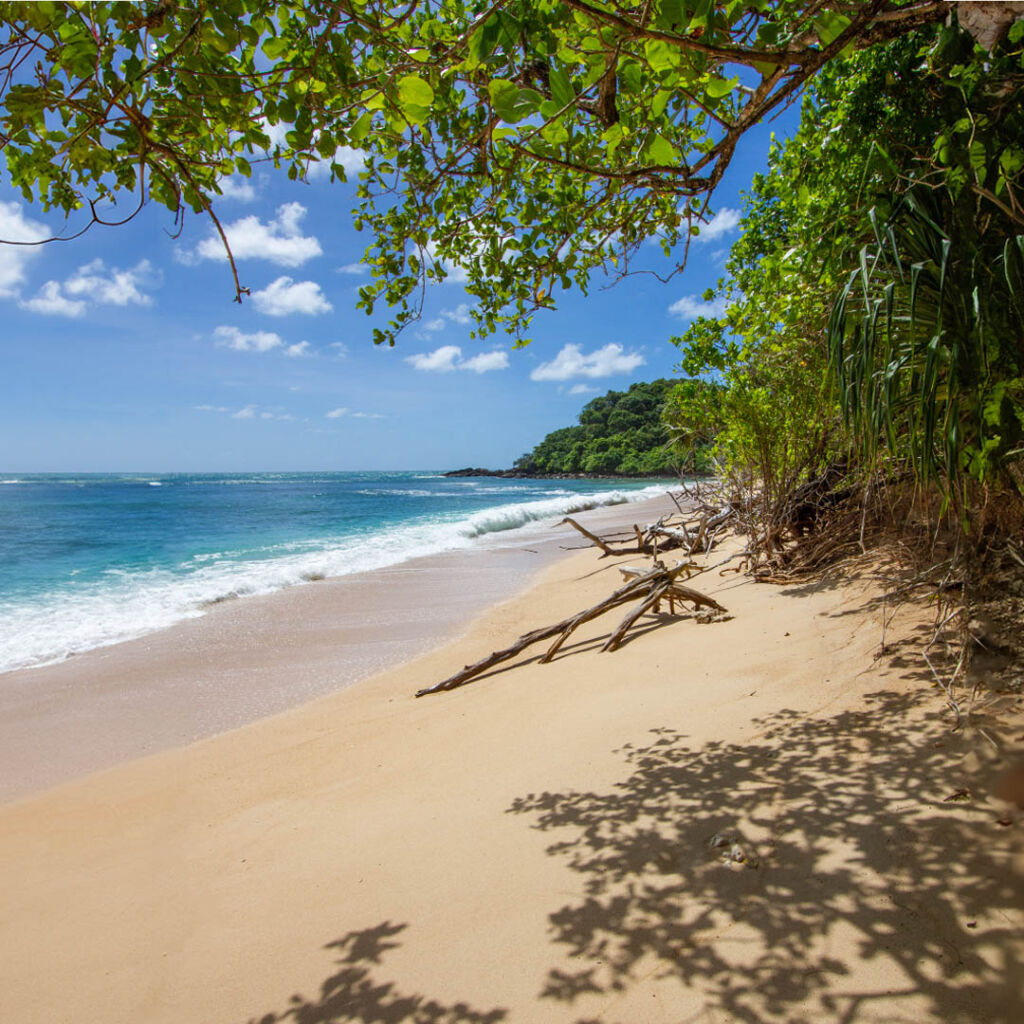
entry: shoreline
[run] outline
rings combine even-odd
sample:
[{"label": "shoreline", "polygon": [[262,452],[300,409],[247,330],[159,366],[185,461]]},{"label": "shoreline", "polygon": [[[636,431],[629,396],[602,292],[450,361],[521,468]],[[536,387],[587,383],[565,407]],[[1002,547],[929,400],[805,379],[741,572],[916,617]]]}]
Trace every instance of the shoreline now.
[{"label": "shoreline", "polygon": [[[149,1024],[338,1021],[533,1024],[769,1020],[1010,1024],[1020,1007],[1024,953],[1020,825],[999,826],[1005,807],[986,794],[1000,761],[976,730],[951,733],[939,699],[904,651],[928,613],[912,606],[894,620],[869,579],[781,588],[709,572],[697,585],[727,605],[734,619],[710,625],[655,615],[614,654],[597,649],[619,616],[590,623],[546,666],[533,651],[453,693],[414,699],[414,691],[528,630],[594,603],[617,585],[619,563],[590,549],[572,552],[548,566],[527,590],[479,615],[456,640],[355,685],[224,734],[119,765],[0,808],[0,873],[11,880],[0,919],[0,1003],[18,1024]],[[892,657],[877,659],[884,614]]]},{"label": "shoreline", "polygon": [[[89,773],[226,732],[355,684],[456,638],[482,612],[523,592],[543,569],[563,555],[558,544],[577,544],[580,536],[566,526],[556,531],[542,521],[505,539],[402,561],[380,569],[319,580],[267,594],[215,603],[202,614],[137,638],[83,652],[61,662],[0,673],[0,803],[19,799]],[[652,520],[675,505],[665,496],[573,513],[597,529],[611,529],[628,519]]]}]

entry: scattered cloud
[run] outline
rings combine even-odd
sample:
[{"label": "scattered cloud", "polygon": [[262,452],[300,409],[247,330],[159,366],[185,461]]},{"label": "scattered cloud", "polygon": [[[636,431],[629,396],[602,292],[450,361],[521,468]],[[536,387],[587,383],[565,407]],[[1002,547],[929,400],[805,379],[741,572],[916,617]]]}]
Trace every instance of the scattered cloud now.
[{"label": "scattered cloud", "polygon": [[726,310],[726,303],[724,299],[705,300],[698,296],[690,295],[684,296],[668,307],[668,312],[685,320],[692,320],[701,317],[715,318],[723,316]]},{"label": "scattered cloud", "polygon": [[570,395],[580,395],[596,393],[599,389],[580,383],[569,388],[567,393]]},{"label": "scattered cloud", "polygon": [[64,284],[64,290],[74,296],[84,296],[94,302],[125,307],[131,304],[146,306],[153,304],[151,298],[139,289],[156,283],[158,278],[148,260],[143,260],[129,270],[107,269],[102,259],[97,258],[77,270]]},{"label": "scattered cloud", "polygon": [[25,265],[39,252],[38,248],[20,245],[7,245],[3,242],[29,242],[41,240],[49,236],[50,232],[44,224],[25,217],[18,203],[0,201],[0,297],[11,298],[17,296],[20,287],[24,280]]},{"label": "scattered cloud", "polygon": [[53,315],[73,318],[84,315],[90,303],[125,307],[131,304],[145,306],[151,305],[153,300],[140,288],[156,284],[160,279],[146,259],[127,271],[108,267],[98,258],[80,267],[62,283],[55,280],[48,280],[32,298],[18,302],[21,308],[44,315]]},{"label": "scattered cloud", "polygon": [[480,354],[463,360],[461,347],[454,345],[444,345],[429,353],[415,354],[404,359],[417,370],[432,372],[450,372],[458,370],[480,373],[508,368],[509,363],[507,352],[500,350]]},{"label": "scattered cloud", "polygon": [[334,342],[329,345],[330,348],[335,349],[338,357],[341,358],[345,358],[349,352],[349,348],[345,343],[339,342]]},{"label": "scattered cloud", "polygon": [[276,333],[261,331],[250,333],[245,333],[233,326],[219,326],[214,330],[213,335],[221,345],[237,351],[265,352],[283,345],[282,340]]},{"label": "scattered cloud", "polygon": [[242,420],[259,420],[292,421],[296,418],[286,411],[282,411],[281,407],[262,408],[257,404],[251,403],[235,410],[229,407],[207,404],[194,406],[195,410],[228,415],[231,419]]},{"label": "scattered cloud", "polygon": [[231,200],[245,203],[255,201],[257,194],[255,186],[252,182],[239,175],[232,175],[221,178],[218,182],[222,200]]},{"label": "scattered cloud", "polygon": [[60,282],[51,279],[43,285],[35,297],[18,303],[21,308],[44,315],[53,315],[74,318],[84,315],[86,308],[86,303],[81,300],[69,299],[62,294]]},{"label": "scattered cloud", "polygon": [[336,268],[336,272],[347,275],[356,276],[363,276],[368,272],[369,268],[363,263],[356,262],[343,265]]},{"label": "scattered cloud", "polygon": [[532,371],[531,379],[537,381],[563,381],[575,378],[595,379],[628,373],[645,363],[645,358],[637,352],[627,353],[620,344],[610,343],[588,354],[583,353],[579,345],[570,343],[565,345],[552,361],[542,364]]},{"label": "scattered cloud", "polygon": [[257,310],[271,316],[284,316],[294,314],[316,315],[328,312],[333,308],[324,296],[318,283],[311,281],[294,282],[291,277],[283,276],[278,278],[264,289],[253,293],[252,298]]},{"label": "scattered cloud", "polygon": [[474,372],[480,374],[494,370],[506,369],[510,363],[507,352],[499,350],[486,353],[482,353],[460,363],[458,369]]},{"label": "scattered cloud", "polygon": [[694,243],[710,243],[733,231],[738,227],[741,217],[740,211],[723,206],[708,223],[700,225],[700,234],[694,237]]},{"label": "scattered cloud", "polygon": [[462,303],[454,309],[444,309],[433,319],[423,322],[420,326],[421,337],[424,333],[433,333],[442,330],[450,323],[465,327],[472,323],[470,304]]},{"label": "scattered cloud", "polygon": [[[265,223],[253,214],[224,226],[224,231],[235,259],[263,259],[282,266],[298,267],[323,252],[317,237],[302,235],[299,224],[308,210],[299,202],[289,202],[278,207],[276,218]],[[200,242],[195,251],[195,257],[199,259],[226,260],[227,254],[219,234],[214,233]],[[186,262],[191,258],[186,254]]]},{"label": "scattered cloud", "polygon": [[359,411],[351,411],[346,407],[341,407],[330,411],[325,414],[327,419],[338,419],[344,417],[359,419],[381,419],[385,418],[382,414]]},{"label": "scattered cloud", "polygon": [[270,138],[270,148],[271,153],[276,148],[286,148],[286,134],[293,126],[288,123],[282,123],[271,125],[265,116],[260,119],[260,129]]},{"label": "scattered cloud", "polygon": [[321,180],[329,178],[332,168],[332,163],[340,166],[344,171],[346,180],[351,180],[365,168],[366,152],[346,146],[341,146],[336,150],[332,160],[326,159],[310,163],[307,170],[307,177],[311,180]]},{"label": "scattered cloud", "polygon": [[288,346],[285,350],[284,354],[289,357],[294,358],[298,358],[308,356],[313,354],[309,341],[302,341]]},{"label": "scattered cloud", "polygon": [[456,362],[461,356],[461,347],[454,345],[445,345],[430,353],[411,355],[404,360],[417,370],[433,372],[449,372],[456,369]]},{"label": "scattered cloud", "polygon": [[468,281],[468,272],[464,267],[444,260],[439,256],[437,244],[431,240],[425,247],[426,255],[442,267],[446,274],[444,283],[453,284],[464,283]]},{"label": "scattered cloud", "polygon": [[470,313],[471,308],[468,304],[462,303],[453,310],[443,310],[441,316],[450,321],[459,325],[468,325],[472,322]]}]

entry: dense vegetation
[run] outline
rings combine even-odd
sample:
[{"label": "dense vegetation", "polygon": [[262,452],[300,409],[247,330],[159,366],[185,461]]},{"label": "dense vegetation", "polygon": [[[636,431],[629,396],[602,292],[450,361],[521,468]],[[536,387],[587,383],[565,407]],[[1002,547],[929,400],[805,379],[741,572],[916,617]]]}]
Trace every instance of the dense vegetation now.
[{"label": "dense vegetation", "polygon": [[630,476],[675,475],[678,465],[678,455],[671,450],[669,433],[661,419],[666,397],[674,385],[671,381],[661,379],[648,383],[635,383],[626,391],[611,391],[588,402],[579,414],[579,425],[552,431],[529,453],[516,460],[515,469],[531,473],[588,473]]},{"label": "dense vegetation", "polygon": [[953,523],[973,542],[1013,532],[1021,524],[1024,440],[1024,213],[1021,193],[1024,141],[1022,40],[1024,21],[1018,21],[990,55],[954,25],[931,29],[832,62],[807,93],[799,133],[772,151],[769,172],[756,178],[746,198],[742,238],[734,245],[719,292],[728,307],[722,318],[697,321],[678,342],[684,371],[696,378],[675,389],[666,416],[680,436],[715,433],[715,455],[733,483],[757,493],[769,557],[782,561],[795,500],[814,480],[827,481],[820,490],[852,499],[862,515]]},{"label": "dense vegetation", "polygon": [[[814,504],[817,529],[857,521],[861,544],[869,518],[953,526],[976,547],[1024,525],[1024,23],[1009,5],[902,0],[417,0],[398,6],[378,0],[189,0],[176,4],[0,3],[0,142],[10,179],[31,200],[105,222],[119,193],[211,216],[225,174],[250,174],[252,160],[270,159],[302,178],[312,160],[327,160],[343,176],[338,146],[359,147],[365,159],[354,216],[372,237],[365,256],[374,280],[360,291],[363,309],[385,302],[395,313],[375,338],[389,343],[420,311],[424,286],[457,265],[465,270],[478,334],[505,329],[518,337],[558,288],[587,288],[595,270],[629,273],[645,239],[658,238],[677,272],[742,134],[766,115],[803,94],[803,118],[797,136],[777,146],[747,195],[743,229],[720,288],[726,316],[697,322],[678,342],[687,380],[669,395],[666,419],[674,437],[698,450],[709,443],[737,502],[758,507],[762,525],[751,549],[784,566]],[[570,433],[540,454],[547,464],[641,468],[624,445]],[[270,126],[286,128],[285,142],[271,149]]]}]

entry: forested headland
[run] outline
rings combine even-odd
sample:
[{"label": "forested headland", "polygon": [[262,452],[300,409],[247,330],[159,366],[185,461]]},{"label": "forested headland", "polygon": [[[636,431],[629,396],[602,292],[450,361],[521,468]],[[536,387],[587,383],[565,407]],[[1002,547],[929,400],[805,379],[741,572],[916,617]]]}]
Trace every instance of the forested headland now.
[{"label": "forested headland", "polygon": [[588,402],[580,412],[577,425],[552,431],[530,452],[517,459],[514,466],[516,471],[525,474],[586,474],[620,476],[674,476],[679,470],[679,456],[672,448],[670,435],[662,419],[666,397],[674,386],[672,381],[662,379],[647,383],[635,383],[626,391],[611,391]]}]

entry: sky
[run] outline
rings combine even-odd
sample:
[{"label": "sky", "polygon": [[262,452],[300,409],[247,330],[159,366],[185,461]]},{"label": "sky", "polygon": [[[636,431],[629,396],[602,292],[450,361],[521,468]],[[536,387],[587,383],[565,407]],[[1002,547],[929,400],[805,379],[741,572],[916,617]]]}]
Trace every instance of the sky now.
[{"label": "sky", "polygon": [[[359,261],[366,243],[350,224],[354,187],[315,173],[308,183],[288,181],[284,172],[257,164],[252,179],[231,178],[217,207],[251,298],[237,305],[231,272],[207,219],[188,217],[178,238],[169,211],[152,204],[126,226],[93,228],[81,238],[33,247],[0,245],[0,473],[61,472],[223,472],[506,468],[552,430],[573,424],[583,405],[598,394],[674,374],[679,355],[668,340],[706,309],[701,295],[718,280],[738,223],[742,192],[765,163],[771,131],[784,136],[796,126],[793,108],[745,136],[713,201],[713,218],[692,247],[687,270],[665,285],[649,274],[631,277],[608,289],[597,277],[589,295],[562,292],[557,310],[536,315],[527,348],[513,349],[507,336],[470,340],[469,297],[455,275],[429,290],[423,321],[400,336],[394,348],[372,344],[373,321],[356,308],[358,287],[368,279]],[[36,239],[68,230],[61,216],[27,204],[10,186],[0,163],[0,239]],[[652,244],[649,264],[664,273],[670,266]]]}]

